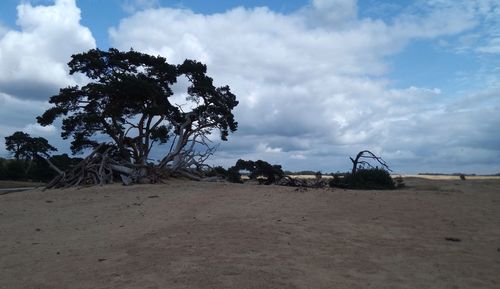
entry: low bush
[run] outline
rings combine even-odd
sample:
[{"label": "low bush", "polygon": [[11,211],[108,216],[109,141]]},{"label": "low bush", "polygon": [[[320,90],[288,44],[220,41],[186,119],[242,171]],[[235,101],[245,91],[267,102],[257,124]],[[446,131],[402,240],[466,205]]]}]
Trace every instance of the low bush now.
[{"label": "low bush", "polygon": [[249,160],[247,161],[239,159],[234,166],[228,169],[227,176],[228,174],[227,180],[231,182],[242,183],[240,171],[245,171],[249,172],[249,178],[252,180],[258,180],[260,177],[259,183],[266,184],[266,185],[273,184],[278,180],[284,177],[285,175],[280,165],[272,165],[267,162],[261,160],[253,161]]},{"label": "low bush", "polygon": [[204,173],[206,177],[220,177],[225,179],[228,175],[228,171],[222,167],[220,166],[214,166],[216,167],[212,167],[205,171]]},{"label": "low bush", "polygon": [[347,176],[351,174],[347,173],[333,173],[332,175],[333,179],[332,177],[329,181],[329,185],[330,187],[345,188],[349,188],[348,183],[346,183]]},{"label": "low bush", "polygon": [[355,189],[380,189],[395,189],[396,185],[394,181],[390,175],[388,171],[378,168],[371,168],[369,169],[358,169],[354,177],[351,173],[339,174],[334,174],[329,183],[330,187],[335,187]]},{"label": "low bush", "polygon": [[360,189],[395,189],[395,184],[393,180],[388,171],[378,168],[371,168],[369,169],[359,169],[354,176],[352,175],[347,176],[347,182],[351,188]]}]

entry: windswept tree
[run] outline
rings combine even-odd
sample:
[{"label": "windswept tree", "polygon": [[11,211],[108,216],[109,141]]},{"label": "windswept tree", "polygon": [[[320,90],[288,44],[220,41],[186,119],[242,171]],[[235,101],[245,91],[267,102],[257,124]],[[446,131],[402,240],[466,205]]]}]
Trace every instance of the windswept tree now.
[{"label": "windswept tree", "polygon": [[[200,169],[207,157],[214,152],[207,136],[218,130],[222,140],[227,140],[228,134],[237,130],[237,126],[232,111],[238,102],[228,86],[215,87],[212,78],[206,75],[207,67],[202,63],[192,60],[186,60],[180,65],[169,64],[162,56],[153,56],[134,51],[122,52],[112,48],[107,51],[94,49],[84,53],[73,55],[69,64],[70,74],[81,73],[89,79],[89,83],[83,86],[73,86],[61,89],[59,94],[51,97],[49,102],[54,105],[36,120],[43,126],[52,124],[57,118],[62,117],[62,138],[72,139],[71,150],[75,153],[90,148],[94,150],[91,156],[99,158],[93,161],[87,158],[86,164],[98,162],[109,170],[120,172],[123,178],[131,178],[129,182],[135,182],[144,177],[149,177],[152,166],[148,165],[151,151],[156,144],[164,144],[163,158],[154,167],[155,171],[170,174],[181,174],[196,178],[193,172]],[[173,101],[174,92],[172,87],[181,77],[187,79],[188,83],[185,100],[178,104]],[[94,176],[102,182],[102,178],[109,178],[110,172],[105,175],[101,172]],[[112,145],[102,145],[106,137]]]}]

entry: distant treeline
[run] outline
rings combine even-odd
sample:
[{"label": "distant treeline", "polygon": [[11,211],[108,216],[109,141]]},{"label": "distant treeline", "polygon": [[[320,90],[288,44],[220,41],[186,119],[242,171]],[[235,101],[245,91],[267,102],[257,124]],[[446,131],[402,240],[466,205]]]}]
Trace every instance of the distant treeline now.
[{"label": "distant treeline", "polygon": [[303,171],[299,171],[295,172],[289,171],[284,171],[285,175],[317,175],[319,173],[323,175],[330,175],[333,173],[329,173],[318,171],[305,170]]},{"label": "distant treeline", "polygon": [[[0,158],[0,180],[34,181],[41,182],[47,182],[54,178],[57,174],[47,163],[43,158],[39,157],[31,160],[17,159],[10,159]],[[51,156],[49,160],[62,170],[68,169],[82,160],[81,158],[73,158],[65,154]]]},{"label": "distant treeline", "polygon": [[500,176],[500,173],[495,174],[483,175],[472,174],[458,173],[418,173],[418,175],[423,175],[440,176],[462,176],[460,175],[467,176]]}]

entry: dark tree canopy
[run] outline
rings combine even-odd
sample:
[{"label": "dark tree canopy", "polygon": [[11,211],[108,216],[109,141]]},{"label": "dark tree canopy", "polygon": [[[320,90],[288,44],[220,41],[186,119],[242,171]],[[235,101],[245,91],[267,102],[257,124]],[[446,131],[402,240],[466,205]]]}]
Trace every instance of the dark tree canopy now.
[{"label": "dark tree canopy", "polygon": [[[59,94],[51,97],[50,102],[53,106],[37,119],[42,126],[52,124],[57,117],[63,117],[62,138],[73,138],[71,149],[76,153],[85,148],[98,146],[94,137],[103,134],[111,138],[124,158],[130,159],[135,163],[145,163],[154,143],[165,143],[172,137],[181,138],[184,143],[194,134],[216,129],[220,131],[222,140],[226,140],[229,132],[233,132],[238,128],[231,110],[239,103],[228,87],[214,87],[212,78],[206,75],[206,65],[189,59],[177,66],[167,63],[166,59],[160,56],[153,56],[134,51],[122,52],[115,49],[104,51],[95,48],[85,53],[74,55],[69,65],[71,74],[82,73],[92,80],[86,85],[81,87],[75,86],[61,89]],[[186,111],[182,107],[170,101],[173,95],[172,86],[180,76],[184,76],[191,82],[187,92],[189,96],[187,100],[192,104],[191,109]]]},{"label": "dark tree canopy", "polygon": [[5,138],[6,149],[13,153],[15,159],[19,160],[20,159],[30,160],[36,158],[39,154],[47,156],[49,152],[58,150],[55,147],[51,146],[45,138],[41,137],[32,137],[28,134],[20,131],[18,131],[9,136]]},{"label": "dark tree canopy", "polygon": [[43,160],[54,170],[59,174],[63,172],[50,161],[50,152],[57,151],[55,147],[51,146],[45,138],[41,137],[32,137],[28,134],[23,132],[18,131],[9,136],[5,137],[6,149],[12,152],[17,163],[12,163],[16,171],[19,171],[19,168],[27,164],[23,175],[27,175],[32,168],[34,161]]},{"label": "dark tree canopy", "polygon": [[[131,50],[124,52],[112,48],[107,51],[93,49],[84,53],[73,55],[69,64],[70,74],[81,73],[89,79],[89,83],[83,86],[73,86],[61,89],[59,94],[52,96],[49,101],[53,106],[36,119],[43,126],[52,124],[57,118],[62,117],[62,138],[71,140],[71,151],[77,153],[88,148],[96,149],[108,137],[113,146],[113,155],[119,155],[119,162],[137,166],[147,166],[151,150],[155,144],[166,144],[167,150],[156,168],[176,171],[194,167],[198,168],[214,151],[207,136],[217,130],[222,140],[226,140],[230,132],[236,131],[237,125],[232,110],[237,106],[238,102],[228,86],[215,87],[212,79],[207,74],[207,67],[202,63],[192,60],[186,60],[180,65],[171,65],[162,56],[153,56]],[[188,83],[185,100],[180,104],[173,101],[173,86],[181,78],[187,79]],[[109,155],[109,149],[105,153],[101,152],[94,156]],[[129,169],[121,169],[122,173],[129,173]]]},{"label": "dark tree canopy", "polygon": [[[395,184],[389,172],[391,170],[385,161],[380,157],[368,150],[363,150],[358,153],[355,158],[349,157],[353,165],[350,173],[334,174],[329,183],[331,187],[338,187],[356,189],[395,189]],[[375,166],[370,163],[370,161],[378,163],[382,167]]]},{"label": "dark tree canopy", "polygon": [[29,134],[19,131],[15,132],[11,136],[5,137],[5,140],[6,150],[11,152],[16,160],[18,160],[23,157],[22,156],[26,146],[27,142],[29,139]]},{"label": "dark tree canopy", "polygon": [[261,160],[253,161],[249,160],[247,161],[239,159],[234,166],[229,169],[231,181],[237,182],[240,178],[239,170],[245,170],[250,173],[249,178],[252,179],[256,179],[261,176],[265,178],[265,184],[272,184],[276,181],[284,177],[284,173],[280,165],[272,165],[267,162]]}]

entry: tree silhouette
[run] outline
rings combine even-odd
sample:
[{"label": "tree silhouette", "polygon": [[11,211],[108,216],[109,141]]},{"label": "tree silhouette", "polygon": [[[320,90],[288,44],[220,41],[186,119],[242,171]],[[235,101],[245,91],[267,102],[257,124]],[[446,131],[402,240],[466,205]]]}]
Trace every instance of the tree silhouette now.
[{"label": "tree silhouette", "polygon": [[45,138],[41,137],[32,137],[28,134],[20,131],[18,131],[9,136],[5,137],[6,149],[14,154],[14,156],[17,160],[22,159],[29,160],[41,155],[45,156],[49,156],[49,151],[58,151],[55,147],[51,146]]},{"label": "tree silhouette", "polygon": [[33,161],[38,158],[44,159],[49,165],[53,169],[60,174],[63,172],[50,161],[50,156],[49,152],[57,151],[57,149],[48,143],[46,139],[42,137],[32,137],[28,134],[20,131],[18,131],[9,136],[5,137],[6,149],[14,154],[15,159],[18,160],[22,159],[28,162],[28,167],[27,165],[26,172],[30,169]]},{"label": "tree silhouette", "polygon": [[[130,182],[136,182],[145,177],[151,177],[150,153],[155,144],[164,144],[170,149],[164,152],[164,156],[155,167],[154,171],[169,175],[180,174],[195,178],[203,163],[214,151],[207,136],[215,131],[219,132],[222,140],[227,140],[229,132],[236,132],[237,126],[232,111],[238,102],[228,86],[214,87],[212,78],[206,75],[207,67],[202,63],[192,60],[186,60],[180,65],[169,64],[164,57],[145,54],[131,50],[124,52],[112,48],[107,51],[93,49],[84,53],[73,55],[69,64],[70,74],[81,73],[90,79],[89,83],[81,87],[73,86],[61,89],[59,94],[51,97],[49,102],[54,105],[36,120],[43,126],[52,124],[57,117],[63,117],[61,135],[64,139],[72,138],[71,150],[76,153],[88,148],[95,149],[91,155],[95,160],[85,159],[85,166],[98,162],[109,170],[121,173],[123,178]],[[189,84],[183,104],[171,102],[174,95],[172,87],[180,77],[186,78]],[[103,178],[109,179],[109,175],[100,170],[96,177],[101,184]],[[111,145],[102,145],[102,135],[109,137]]]},{"label": "tree silhouette", "polygon": [[249,160],[247,161],[239,159],[233,167],[229,168],[230,176],[230,180],[234,182],[240,182],[240,170],[245,170],[250,173],[249,178],[252,179],[256,179],[261,176],[265,178],[264,183],[268,185],[276,182],[284,177],[284,173],[280,165],[272,165],[267,162],[261,160],[253,161]]},{"label": "tree silhouette", "polygon": [[25,157],[26,145],[30,138],[29,134],[19,131],[17,131],[11,135],[7,137],[5,137],[5,140],[6,150],[11,152],[16,160],[18,160],[24,157]]}]

